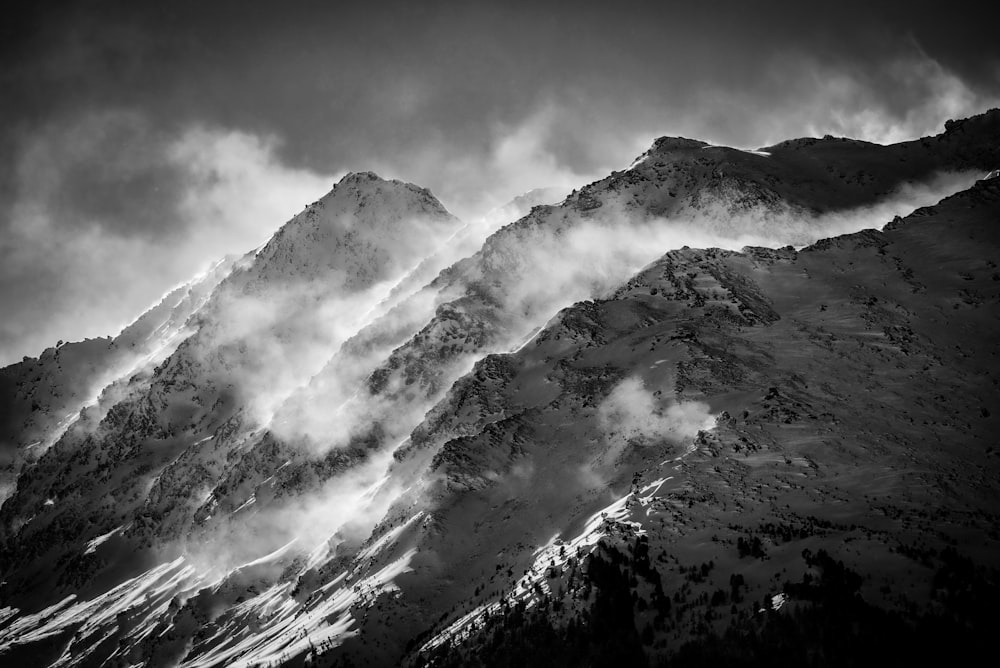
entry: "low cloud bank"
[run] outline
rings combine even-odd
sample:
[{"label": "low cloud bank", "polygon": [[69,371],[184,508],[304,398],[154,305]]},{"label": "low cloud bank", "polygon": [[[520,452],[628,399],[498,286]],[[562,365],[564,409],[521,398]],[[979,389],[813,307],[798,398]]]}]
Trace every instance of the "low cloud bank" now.
[{"label": "low cloud bank", "polygon": [[649,391],[640,377],[630,377],[618,384],[598,408],[599,419],[612,452],[619,453],[628,445],[643,446],[663,441],[679,442],[695,437],[699,431],[709,429],[715,425],[715,417],[710,413],[708,404],[698,401],[679,401],[673,397],[673,387],[667,384],[661,394]]}]

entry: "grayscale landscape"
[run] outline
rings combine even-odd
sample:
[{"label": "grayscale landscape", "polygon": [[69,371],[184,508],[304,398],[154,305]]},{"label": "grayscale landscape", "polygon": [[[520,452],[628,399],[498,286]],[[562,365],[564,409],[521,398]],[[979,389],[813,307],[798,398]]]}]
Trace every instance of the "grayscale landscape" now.
[{"label": "grayscale landscape", "polygon": [[[709,10],[588,7],[563,17],[556,10],[439,3],[376,10],[222,2],[144,10],[113,2],[17,12],[0,59],[3,128],[0,367],[0,665],[68,667],[359,666],[886,666],[978,661],[991,652],[1000,586],[1000,52],[972,18],[944,28],[918,7],[907,22],[877,11],[839,32],[782,2],[765,18],[783,31],[769,47],[728,25],[712,38],[726,54],[688,70],[642,60],[651,50],[701,52],[692,31],[713,22]],[[759,79],[734,81],[732,72],[757,67]]]}]

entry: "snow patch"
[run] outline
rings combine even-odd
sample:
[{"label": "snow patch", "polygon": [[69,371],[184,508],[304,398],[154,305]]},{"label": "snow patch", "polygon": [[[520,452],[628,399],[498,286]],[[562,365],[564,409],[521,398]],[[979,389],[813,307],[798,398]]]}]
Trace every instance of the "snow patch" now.
[{"label": "snow patch", "polygon": [[[216,647],[181,664],[181,668],[206,668],[223,665],[247,668],[258,665],[279,664],[316,649],[329,649],[357,634],[350,609],[357,605],[371,605],[380,594],[397,590],[393,579],[412,570],[409,565],[417,549],[411,549],[398,559],[388,564],[375,573],[352,584],[346,582],[327,597],[319,598],[301,607],[291,596],[292,582],[276,586],[235,608],[242,615],[260,619],[262,623],[253,625],[260,631],[252,631],[250,625],[228,624],[202,643],[220,642]],[[336,582],[347,579],[342,575]]]},{"label": "snow patch", "polygon": [[234,515],[238,513],[243,509],[248,507],[256,502],[256,495],[252,494],[246,501],[234,510],[233,510],[231,514]]},{"label": "snow patch", "polygon": [[[55,604],[36,613],[13,619],[10,624],[0,630],[0,654],[15,646],[32,643],[74,630],[77,644],[81,647],[87,645],[95,647],[108,632],[117,629],[117,614],[125,612],[133,613],[146,606],[156,610],[169,604],[169,598],[180,584],[191,586],[191,582],[182,582],[194,576],[194,568],[182,567],[185,558],[181,557],[171,562],[160,565],[136,577],[126,581],[102,595],[88,601],[77,601],[76,595],[72,594]],[[54,665],[65,666],[78,665],[87,657],[83,654],[71,658],[65,655]],[[145,630],[141,623],[124,640]],[[154,615],[152,624],[159,619],[159,615]],[[12,616],[7,608],[7,619]],[[163,579],[172,573],[175,577]]]},{"label": "snow patch", "polygon": [[[633,495],[629,493],[589,517],[580,533],[570,541],[560,541],[556,535],[535,552],[535,560],[527,574],[520,578],[504,598],[510,604],[523,600],[529,608],[535,603],[535,591],[539,589],[548,594],[547,576],[551,570],[561,571],[569,559],[576,557],[578,553],[590,553],[607,533],[608,526],[615,524],[626,525],[639,535],[645,533],[638,522],[629,521],[629,502]],[[424,645],[420,652],[431,650],[449,641],[460,641],[466,638],[485,616],[500,613],[502,602],[495,601],[479,606],[453,622]]]},{"label": "snow patch", "polygon": [[404,522],[399,526],[392,529],[363,550],[356,556],[356,561],[364,561],[372,558],[392,543],[410,526],[424,516],[424,511],[419,511]]},{"label": "snow patch", "polygon": [[257,559],[239,566],[236,570],[248,568],[275,561],[288,551],[297,541],[294,537],[293,539],[281,547],[268,554]]},{"label": "snow patch", "polygon": [[646,162],[650,158],[648,151],[635,159],[628,167],[626,171],[633,169]]},{"label": "snow patch", "polygon": [[87,544],[85,550],[82,554],[86,555],[93,554],[100,545],[104,543],[124,529],[124,525],[118,527],[91,540]]},{"label": "snow patch", "polygon": [[721,145],[710,145],[712,144],[702,147],[703,149],[718,148],[725,148],[759,156],[764,157],[770,157],[771,153],[770,152],[753,149],[746,149],[734,147],[725,146]]}]

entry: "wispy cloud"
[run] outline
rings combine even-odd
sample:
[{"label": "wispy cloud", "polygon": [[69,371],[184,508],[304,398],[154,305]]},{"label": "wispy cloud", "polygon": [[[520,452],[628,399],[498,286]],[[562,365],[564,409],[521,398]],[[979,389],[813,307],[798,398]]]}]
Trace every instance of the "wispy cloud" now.
[{"label": "wispy cloud", "polygon": [[0,244],[0,289],[5,315],[0,332],[0,363],[9,362],[23,354],[35,354],[57,340],[112,334],[157,300],[169,287],[182,282],[225,254],[246,252],[264,241],[284,220],[329,189],[335,177],[287,167],[278,159],[276,139],[198,126],[168,135],[158,134],[140,114],[117,112],[90,116],[50,128],[33,139],[19,157],[16,200],[3,212],[5,233]]},{"label": "wispy cloud", "polygon": [[1000,98],[995,90],[983,89],[966,80],[911,41],[906,41],[892,56],[877,62],[860,64],[845,60],[824,59],[800,50],[786,50],[773,57],[753,87],[726,88],[715,86],[701,87],[693,98],[687,114],[680,115],[678,126],[698,137],[748,147],[770,145],[789,138],[830,134],[886,144],[910,140],[942,132],[945,120],[970,116],[1000,105]]},{"label": "wispy cloud", "polygon": [[[680,401],[675,399],[671,382],[662,383],[661,392],[649,391],[641,378],[632,376],[626,379],[616,386],[599,407],[598,415],[611,451],[617,454],[630,445],[639,447],[665,441],[675,444],[694,437],[699,431],[711,428],[716,420],[710,412],[708,404],[697,401]],[[614,457],[610,457],[608,463],[613,463]]]}]

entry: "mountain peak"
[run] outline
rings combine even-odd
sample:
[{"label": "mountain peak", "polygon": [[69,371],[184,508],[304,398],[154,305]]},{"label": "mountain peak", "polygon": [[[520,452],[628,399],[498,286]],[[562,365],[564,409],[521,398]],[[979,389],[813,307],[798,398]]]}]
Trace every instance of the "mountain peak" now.
[{"label": "mountain peak", "polygon": [[651,149],[654,151],[667,151],[671,150],[699,148],[710,145],[706,142],[677,136],[663,136],[655,140]]},{"label": "mountain peak", "polygon": [[415,247],[426,253],[445,237],[451,234],[460,224],[429,190],[403,181],[383,179],[372,171],[349,172],[325,195],[283,225],[255,257],[255,283],[268,282],[293,276],[315,279],[333,272],[352,285],[358,279],[363,285],[382,278],[408,260]]},{"label": "mountain peak", "polygon": [[325,202],[341,193],[348,192],[359,196],[372,192],[381,194],[385,191],[395,191],[400,194],[407,192],[413,195],[417,195],[422,202],[422,206],[428,207],[434,210],[436,214],[449,215],[445,208],[432,192],[426,188],[411,183],[396,179],[384,179],[374,172],[370,171],[363,171],[359,172],[347,172],[328,194],[319,201]]},{"label": "mountain peak", "polygon": [[362,183],[370,181],[377,181],[388,182],[372,171],[362,171],[360,172],[349,172],[343,176],[339,182],[335,185],[358,183]]},{"label": "mountain peak", "polygon": [[945,134],[951,134],[971,128],[981,131],[986,128],[995,127],[1000,125],[1000,108],[992,108],[982,113],[962,119],[951,119],[946,121],[944,125]]}]

